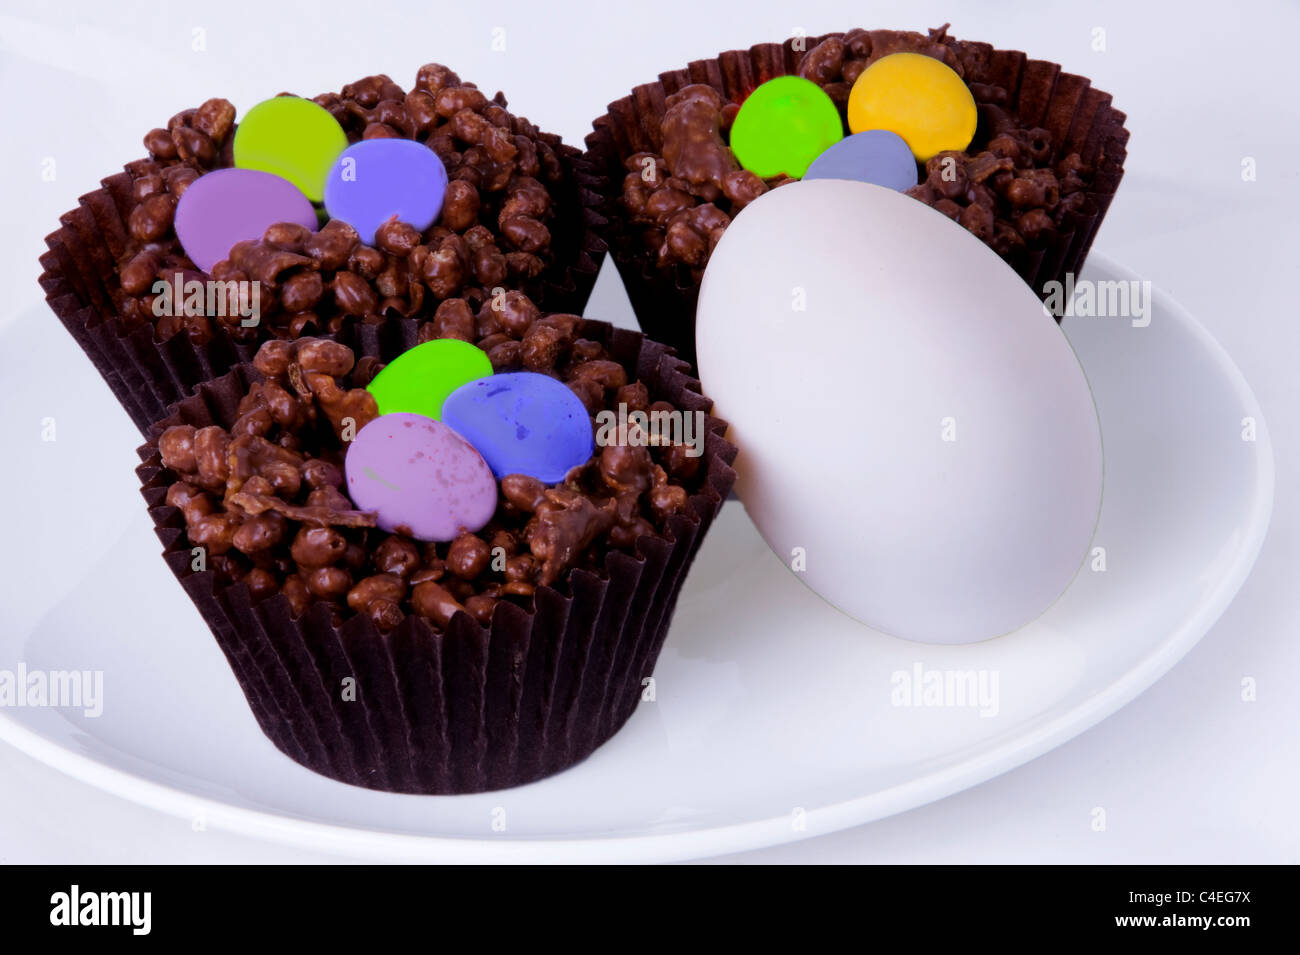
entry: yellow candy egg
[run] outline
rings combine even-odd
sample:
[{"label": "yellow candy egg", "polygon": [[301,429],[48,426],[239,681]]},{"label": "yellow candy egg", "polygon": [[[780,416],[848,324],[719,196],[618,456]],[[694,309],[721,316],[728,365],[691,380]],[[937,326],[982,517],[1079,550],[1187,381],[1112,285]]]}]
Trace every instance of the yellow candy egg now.
[{"label": "yellow candy egg", "polygon": [[851,90],[847,106],[848,124],[853,133],[876,129],[890,130],[905,140],[919,162],[924,162],[941,151],[966,149],[977,130],[977,109],[972,95],[960,76],[941,61],[925,55],[905,52],[888,55],[871,64],[858,78]]}]

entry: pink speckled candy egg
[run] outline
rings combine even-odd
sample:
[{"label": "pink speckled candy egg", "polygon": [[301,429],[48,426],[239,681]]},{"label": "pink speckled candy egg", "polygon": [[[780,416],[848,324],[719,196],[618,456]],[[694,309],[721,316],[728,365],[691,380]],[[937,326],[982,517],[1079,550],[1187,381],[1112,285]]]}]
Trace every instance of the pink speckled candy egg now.
[{"label": "pink speckled candy egg", "polygon": [[497,506],[497,484],[490,468],[474,448],[449,427],[419,414],[391,413],[372,420],[357,433],[346,453],[345,470],[349,494],[358,508],[377,512],[377,525],[385,531],[403,533],[424,541],[450,541],[463,531],[477,531],[491,519]]}]

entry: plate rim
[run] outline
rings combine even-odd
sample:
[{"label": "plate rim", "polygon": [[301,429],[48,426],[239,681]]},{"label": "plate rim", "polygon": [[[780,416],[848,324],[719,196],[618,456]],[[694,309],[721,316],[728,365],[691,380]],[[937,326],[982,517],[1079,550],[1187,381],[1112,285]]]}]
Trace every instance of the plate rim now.
[{"label": "plate rim", "polygon": [[[1248,532],[1233,563],[1195,613],[1170,632],[1137,663],[1109,685],[1071,709],[942,768],[867,795],[805,809],[803,828],[792,827],[789,814],[734,824],[614,837],[537,838],[513,837],[481,838],[394,832],[292,817],[271,811],[237,806],[110,766],[95,757],[73,751],[26,726],[0,708],[0,739],[28,756],[76,780],[127,801],[176,818],[203,819],[205,827],[303,849],[380,861],[461,863],[519,862],[584,863],[609,862],[670,862],[759,849],[819,836],[867,823],[953,795],[1027,763],[1097,725],[1151,687],[1200,641],[1229,606],[1252,570],[1271,524],[1275,487],[1275,463],[1271,439],[1257,397],[1230,355],[1178,300],[1156,285],[1153,292],[1210,356],[1256,423],[1258,474]],[[1137,279],[1136,274],[1095,251],[1088,262],[1120,278]]]}]

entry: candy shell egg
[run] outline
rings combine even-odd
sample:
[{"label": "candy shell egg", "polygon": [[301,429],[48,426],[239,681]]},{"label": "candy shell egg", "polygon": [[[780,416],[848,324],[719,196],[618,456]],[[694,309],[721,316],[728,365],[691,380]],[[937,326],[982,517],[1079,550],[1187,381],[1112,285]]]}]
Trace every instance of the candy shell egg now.
[{"label": "candy shell egg", "polygon": [[843,127],[837,108],[826,92],[810,80],[797,76],[780,76],[764,82],[745,98],[733,122],[730,132],[730,146],[737,159],[744,168],[763,178],[769,178],[783,174],[796,178],[801,177],[814,159],[843,136]]},{"label": "candy shell egg", "polygon": [[493,374],[493,369],[486,353],[473,344],[455,339],[436,339],[418,345],[404,352],[383,368],[367,387],[376,400],[381,416],[397,412],[408,412],[439,420],[446,397],[465,383]]},{"label": "candy shell egg", "polygon": [[722,235],[703,276],[696,323],[700,379],[739,448],[737,491],[750,517],[778,557],[823,598],[869,626],[893,635],[927,642],[968,643],[1008,633],[1039,617],[1066,590],[1088,553],[1100,509],[1103,454],[1097,414],[1083,370],[1066,338],[1029,287],[992,250],[954,222],[912,198],[878,185],[830,179],[800,181],[769,192],[745,208]]},{"label": "candy shell egg", "polygon": [[427,541],[450,541],[463,531],[477,531],[490,520],[496,509],[498,487],[490,469],[479,453],[453,430],[438,422],[413,413],[395,413],[374,418],[355,435],[346,452],[345,471],[348,494],[359,509],[376,512],[379,528]]},{"label": "candy shell egg", "polygon": [[422,232],[431,225],[440,213],[448,182],[446,168],[437,154],[423,143],[399,138],[378,138],[359,142],[348,147],[333,164],[324,186],[324,204],[330,216],[345,221],[354,227],[365,244],[374,245],[377,228],[393,216]]},{"label": "candy shell egg", "polygon": [[902,52],[885,56],[874,62],[859,75],[850,92],[847,105],[847,122],[852,133],[875,129],[892,130],[907,142],[918,161],[925,162],[941,151],[966,149],[977,129],[978,111],[972,94],[960,76],[940,60],[918,53]]},{"label": "candy shell egg", "polygon": [[249,110],[236,129],[232,147],[235,167],[265,171],[289,180],[315,203],[322,199],[326,176],[335,160],[348,145],[345,131],[328,111],[310,99],[284,95],[262,101]]},{"label": "candy shell egg", "polygon": [[499,374],[468,383],[450,394],[442,409],[442,421],[467,439],[483,456],[498,478],[511,474],[526,474],[548,484],[561,482],[569,470],[586,462],[595,450],[590,415],[574,391],[550,376],[529,372]]},{"label": "candy shell egg", "polygon": [[892,131],[875,129],[854,134],[836,143],[815,159],[804,175],[803,179],[845,179],[872,183],[899,191],[903,191],[917,184],[918,175],[915,157],[906,142]]},{"label": "candy shell egg", "polygon": [[174,220],[175,233],[186,253],[199,269],[209,273],[218,262],[227,258],[233,246],[240,241],[262,238],[267,228],[279,222],[290,222],[312,229],[317,229],[317,217],[312,204],[292,183],[276,175],[253,169],[226,168],[207,173],[193,181],[178,200]]}]

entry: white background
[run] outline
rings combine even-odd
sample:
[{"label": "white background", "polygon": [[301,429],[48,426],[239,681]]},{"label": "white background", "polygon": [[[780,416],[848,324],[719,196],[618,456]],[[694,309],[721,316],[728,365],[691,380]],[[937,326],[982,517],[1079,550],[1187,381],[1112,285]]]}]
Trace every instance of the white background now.
[{"label": "white background", "polygon": [[[1300,335],[1295,295],[1300,272],[1300,126],[1294,48],[1300,17],[1295,2],[1255,0],[1224,4],[1103,2],[712,3],[660,0],[654,3],[412,3],[407,10],[378,3],[21,4],[0,5],[0,71],[7,146],[0,152],[1,326],[41,301],[36,264],[44,236],[80,195],[142,151],[140,136],[178,110],[219,94],[244,109],[281,89],[310,95],[383,71],[408,88],[421,63],[442,61],[490,92],[503,89],[513,109],[577,145],[606,104],[663,70],[750,43],[859,26],[921,29],[952,20],[952,33],[1059,62],[1114,94],[1132,132],[1126,176],[1094,247],[1182,300],[1235,358],[1264,407],[1275,445],[1278,474],[1274,522],[1254,572],[1227,613],[1185,660],[1138,700],[1079,738],[1016,771],[938,803],[851,831],[730,858],[750,862],[1299,862],[1300,704],[1294,691],[1300,655],[1300,517],[1292,491],[1300,475],[1296,361]],[[0,745],[0,862],[337,861],[213,831],[194,832],[187,823],[111,798]],[[625,324],[631,315],[614,271],[606,268],[587,314]],[[1258,682],[1258,701],[1243,703],[1239,684],[1248,675]],[[1090,810],[1107,809],[1107,831],[1092,831]],[[5,605],[22,595],[0,590],[0,626],[6,625]],[[1243,182],[1242,163],[1254,158],[1258,180]],[[497,28],[504,29],[505,51],[492,50]],[[50,157],[56,162],[53,182],[40,175]],[[1105,51],[1094,50],[1098,29],[1104,30]],[[93,376],[88,363],[67,374]],[[198,28],[207,49],[193,49]]]}]

